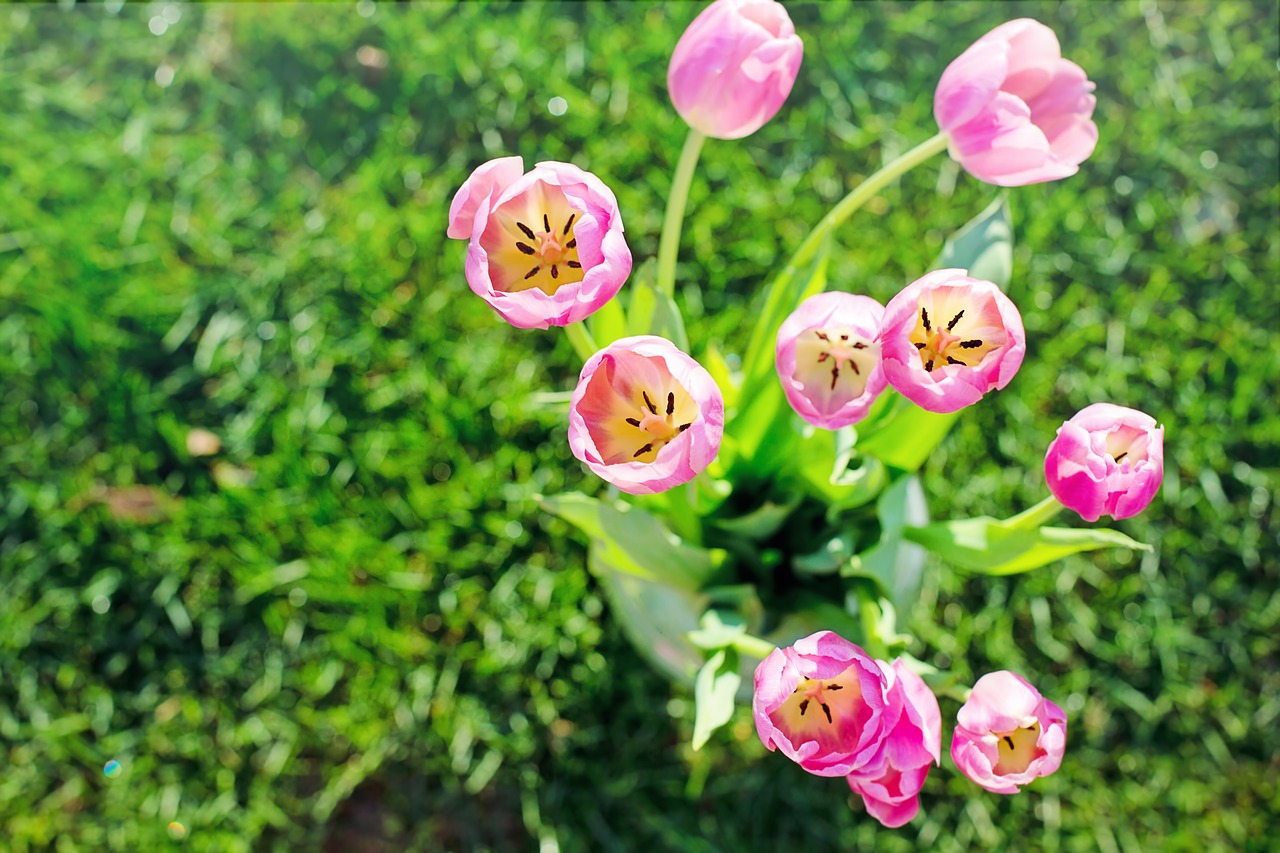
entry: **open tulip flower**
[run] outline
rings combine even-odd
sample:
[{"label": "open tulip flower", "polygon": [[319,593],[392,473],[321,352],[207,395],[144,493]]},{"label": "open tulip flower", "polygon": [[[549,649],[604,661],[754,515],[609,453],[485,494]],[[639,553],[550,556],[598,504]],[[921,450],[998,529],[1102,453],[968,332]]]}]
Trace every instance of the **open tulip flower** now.
[{"label": "open tulip flower", "polygon": [[661,492],[690,480],[716,457],[723,432],[724,415],[722,395],[707,370],[669,341],[656,335],[622,338],[592,356],[584,366],[570,403],[569,439],[572,452],[596,474],[625,492],[636,494]]},{"label": "open tulip flower", "polygon": [[1096,103],[1093,84],[1078,65],[1062,57],[1057,37],[1047,26],[1030,19],[1017,19],[997,27],[978,40],[946,68],[935,91],[934,114],[941,130],[948,135],[951,154],[974,178],[1001,186],[1017,186],[1060,179],[1077,173],[1079,165],[1092,154],[1099,134],[1091,117]]},{"label": "open tulip flower", "polygon": [[837,429],[861,421],[886,384],[880,361],[880,346],[877,337],[884,310],[882,305],[869,297],[840,292],[825,292],[808,298],[783,323],[778,331],[775,364],[786,396],[792,407],[808,424],[827,429]]},{"label": "open tulip flower", "polygon": [[707,136],[723,139],[738,139],[754,132],[775,115],[792,89],[802,59],[803,46],[785,9],[773,0],[716,0],[692,22],[676,45],[668,71],[668,88],[673,104],[686,123]]},{"label": "open tulip flower", "polygon": [[1066,716],[1058,705],[1046,699],[1022,677],[1006,670],[983,675],[974,686],[968,699],[959,711],[951,748],[952,759],[963,774],[982,787],[994,793],[1012,794],[1036,778],[1049,775],[1058,770],[1065,749]]},{"label": "open tulip flower", "polygon": [[1025,354],[1025,335],[1019,311],[1003,292],[991,282],[970,278],[964,270],[948,269],[931,272],[906,287],[887,304],[880,335],[884,369],[888,383],[919,406],[932,412],[952,412],[977,402],[990,390],[1002,388],[1016,375]]},{"label": "open tulip flower", "polygon": [[1097,403],[1084,408],[1060,427],[1046,454],[1045,475],[1049,490],[1060,503],[1078,513],[1087,521],[1094,522],[1105,514],[1117,519],[1132,517],[1146,508],[1160,488],[1163,478],[1163,430],[1151,416],[1136,410],[1107,403]]},{"label": "open tulip flower", "polygon": [[757,667],[754,678],[753,714],[759,739],[771,750],[778,749],[810,773],[823,776],[844,776],[877,763],[893,720],[886,718],[890,709],[884,695],[890,679],[861,648],[830,631],[822,631],[797,641],[793,646],[775,649]]},{"label": "open tulip flower", "polygon": [[596,176],[568,163],[542,162],[525,174],[520,156],[495,159],[477,168],[455,195],[449,214],[448,236],[469,241],[465,273],[469,286],[511,324],[521,328],[545,328],[581,321],[614,296],[631,273],[632,257],[623,235],[623,224],[614,195]]},{"label": "open tulip flower", "polygon": [[941,739],[941,715],[936,697],[920,677],[905,666],[900,659],[891,664],[877,661],[890,683],[887,693],[889,708],[887,717],[896,719],[889,731],[879,761],[867,768],[849,774],[846,778],[851,789],[862,797],[868,812],[886,827],[896,828],[910,821],[919,812],[919,793],[933,765],[940,763]]}]

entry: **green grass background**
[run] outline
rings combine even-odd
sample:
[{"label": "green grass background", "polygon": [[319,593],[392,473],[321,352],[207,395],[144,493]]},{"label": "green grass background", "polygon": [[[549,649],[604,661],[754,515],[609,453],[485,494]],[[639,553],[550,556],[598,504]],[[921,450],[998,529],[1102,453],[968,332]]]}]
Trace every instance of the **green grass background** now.
[{"label": "green grass background", "polygon": [[[1156,547],[1152,555],[1101,552],[1007,579],[969,578],[936,565],[913,617],[917,656],[971,678],[998,667],[1022,671],[1069,712],[1069,747],[1061,770],[1015,798],[984,793],[944,762],[924,787],[922,817],[894,832],[869,819],[841,781],[815,778],[759,745],[743,708],[700,754],[690,753],[691,698],[648,669],[605,609],[574,532],[537,512],[535,494],[599,486],[568,454],[563,413],[532,395],[572,388],[578,365],[561,333],[512,330],[465,287],[462,244],[444,239],[447,202],[474,165],[500,155],[573,160],[615,188],[637,262],[654,256],[665,194],[685,130],[664,93],[669,54],[697,4],[181,6],[156,36],[165,6],[0,7],[0,845],[9,849],[163,849],[177,820],[195,850],[785,850],[824,849],[1265,850],[1280,818],[1280,511],[1278,14],[1275,2],[788,5],[807,52],[794,92],[776,120],[743,142],[708,142],[690,199],[677,285],[694,344],[741,352],[763,285],[829,205],[882,163],[933,133],[932,89],[946,63],[995,24],[1025,14],[1046,22],[1097,84],[1099,148],[1074,179],[1012,191],[1016,249],[1012,295],[1027,323],[1029,358],[1010,387],[969,410],[922,474],[936,515],[1011,514],[1043,496],[1043,449],[1063,419],[1105,399],[1150,411],[1166,426],[1166,485],[1150,510],[1117,526]],[[832,285],[886,299],[928,267],[947,234],[982,209],[995,193],[939,157],[887,190],[839,232]],[[223,438],[217,458],[191,457],[184,442],[194,426]],[[360,63],[362,44],[385,51],[386,67]],[[128,513],[120,501],[161,495]],[[958,705],[942,700],[947,732]]]}]

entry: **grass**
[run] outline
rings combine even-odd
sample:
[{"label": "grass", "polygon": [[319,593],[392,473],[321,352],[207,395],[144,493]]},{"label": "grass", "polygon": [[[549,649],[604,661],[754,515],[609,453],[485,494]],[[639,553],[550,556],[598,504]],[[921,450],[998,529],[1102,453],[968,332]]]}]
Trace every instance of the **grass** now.
[{"label": "grass", "polygon": [[[745,710],[700,753],[690,754],[691,698],[649,670],[610,617],[569,528],[537,512],[535,494],[598,486],[569,456],[562,413],[533,395],[571,388],[578,365],[560,334],[511,330],[464,286],[461,245],[443,239],[447,201],[474,165],[496,155],[573,160],[615,188],[637,260],[654,257],[667,184],[685,132],[665,97],[665,63],[697,5],[184,6],[159,36],[148,27],[162,6],[0,8],[0,545],[0,832],[12,850],[161,848],[390,850],[936,848],[1263,850],[1280,806],[1279,394],[1277,8],[1273,3],[1104,4],[788,5],[807,50],[799,81],[779,117],[746,141],[708,143],[691,194],[677,285],[695,345],[741,349],[759,289],[830,204],[884,161],[931,134],[931,90],[946,62],[996,23],[1024,14],[1046,21],[1098,86],[1099,149],[1073,180],[1014,191],[1015,298],[1032,347],[1014,384],[966,414],[923,473],[937,515],[1009,514],[1043,495],[1040,460],[1053,429],[1082,406],[1102,398],[1148,410],[1167,426],[1166,489],[1149,511],[1118,526],[1157,549],[1150,557],[1097,553],[1014,579],[967,578],[938,565],[913,616],[918,656],[971,677],[999,667],[1027,672],[1068,710],[1071,733],[1062,771],[1015,798],[984,794],[944,761],[923,790],[924,815],[900,831],[881,830],[837,782],[814,779],[758,745]],[[993,192],[939,159],[905,177],[840,231],[833,284],[885,299],[928,266],[948,233],[985,206]],[[221,437],[216,456],[192,456],[186,438],[198,426]]]}]

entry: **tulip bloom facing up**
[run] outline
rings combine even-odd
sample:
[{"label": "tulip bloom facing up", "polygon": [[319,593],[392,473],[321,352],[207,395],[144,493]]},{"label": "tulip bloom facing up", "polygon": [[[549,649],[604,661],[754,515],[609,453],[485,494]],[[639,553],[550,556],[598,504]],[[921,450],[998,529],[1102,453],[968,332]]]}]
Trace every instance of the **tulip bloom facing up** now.
[{"label": "tulip bloom facing up", "polygon": [[596,176],[568,163],[542,162],[525,174],[521,157],[496,158],[477,168],[454,196],[449,215],[448,236],[469,241],[465,275],[470,287],[512,325],[522,328],[548,328],[581,321],[614,296],[630,274],[633,260],[623,234],[623,224],[614,195]]},{"label": "tulip bloom facing up", "polygon": [[1163,430],[1151,416],[1136,410],[1107,403],[1096,403],[1082,410],[1060,427],[1046,454],[1045,475],[1049,489],[1058,502],[1080,514],[1086,521],[1095,522],[1104,514],[1120,519],[1131,517],[1146,508],[1160,488],[1163,477]]},{"label": "tulip bloom facing up", "polygon": [[753,133],[776,114],[791,90],[802,60],[803,46],[784,8],[773,0],[716,0],[691,23],[677,44],[669,66],[668,87],[673,104],[686,123],[704,135],[722,139],[737,139]]},{"label": "tulip bloom facing up", "polygon": [[1023,678],[1007,670],[986,674],[975,684],[969,698],[959,711],[950,753],[958,769],[977,784],[994,793],[1012,794],[1036,778],[1049,775],[1058,770],[1065,749],[1066,716],[1058,705],[1046,699]]},{"label": "tulip bloom facing up", "polygon": [[797,641],[793,646],[773,650],[757,667],[754,678],[753,714],[759,738],[771,750],[778,749],[810,773],[822,776],[843,776],[879,765],[884,742],[893,722],[884,696],[890,679],[861,648],[827,630]]},{"label": "tulip bloom facing up", "polygon": [[654,335],[622,338],[593,355],[585,364],[570,402],[569,439],[573,454],[599,476],[631,495],[662,492],[691,479],[715,458],[724,431],[723,397],[708,371],[666,339]]},{"label": "tulip bloom facing up", "polygon": [[833,430],[862,420],[886,384],[880,360],[880,345],[877,338],[884,307],[869,297],[829,291],[806,299],[784,322],[777,333],[776,368],[789,403],[804,420],[815,426]]},{"label": "tulip bloom facing up", "polygon": [[934,114],[941,130],[948,135],[951,154],[974,178],[1001,186],[1017,186],[1060,179],[1073,175],[1093,151],[1099,134],[1091,117],[1097,100],[1091,93],[1095,87],[1078,65],[1062,58],[1058,38],[1047,26],[1030,19],[1018,19],[1004,24],[987,33],[950,64],[944,72],[935,93]]},{"label": "tulip bloom facing up", "polygon": [[932,765],[940,763],[941,732],[941,714],[936,698],[921,678],[898,660],[892,664],[876,661],[889,681],[887,718],[897,718],[890,728],[880,760],[868,768],[849,774],[846,778],[851,789],[862,797],[868,812],[886,827],[897,828],[909,822],[919,811],[919,795]]},{"label": "tulip bloom facing up", "polygon": [[930,272],[896,295],[886,307],[880,336],[884,370],[888,383],[919,406],[932,412],[953,412],[980,400],[989,390],[1003,388],[1018,371],[1025,353],[1025,334],[1018,309],[994,283],[970,278],[965,270],[949,269]]}]

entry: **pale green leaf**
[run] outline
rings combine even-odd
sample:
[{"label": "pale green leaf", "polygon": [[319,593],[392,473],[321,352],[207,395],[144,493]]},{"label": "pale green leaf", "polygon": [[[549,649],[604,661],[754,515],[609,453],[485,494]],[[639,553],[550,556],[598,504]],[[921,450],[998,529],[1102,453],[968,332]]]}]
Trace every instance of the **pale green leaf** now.
[{"label": "pale green leaf", "polygon": [[735,697],[742,679],[739,673],[738,654],[732,649],[722,649],[711,656],[699,672],[695,682],[695,719],[691,747],[697,751],[706,743],[712,733],[732,718]]},{"label": "pale green leaf", "polygon": [[1007,575],[1035,569],[1071,554],[1111,547],[1121,547],[1139,550],[1150,550],[1150,546],[1138,542],[1115,530],[1104,528],[1066,528],[1044,527],[1030,529],[989,517],[979,517],[931,524],[921,527],[907,527],[903,532],[904,536],[932,551],[955,566],[986,575]]}]

